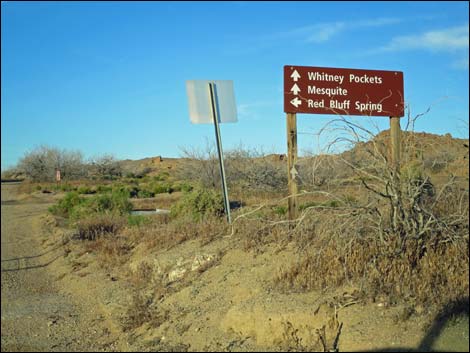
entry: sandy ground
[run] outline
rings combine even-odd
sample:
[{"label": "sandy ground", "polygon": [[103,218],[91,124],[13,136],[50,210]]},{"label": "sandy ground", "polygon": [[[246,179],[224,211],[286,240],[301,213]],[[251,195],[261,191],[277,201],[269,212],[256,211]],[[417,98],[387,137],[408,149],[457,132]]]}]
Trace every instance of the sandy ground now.
[{"label": "sandy ground", "polygon": [[[327,296],[321,293],[282,294],[273,289],[271,279],[280,265],[290,263],[296,254],[288,247],[282,250],[270,245],[262,254],[241,250],[236,238],[222,238],[205,245],[191,240],[169,250],[149,250],[138,244],[125,268],[134,268],[143,261],[168,271],[192,263],[197,256],[215,255],[218,259],[202,273],[194,272],[168,285],[166,294],[158,303],[158,309],[168,313],[164,322],[158,325],[145,324],[137,329],[124,332],[120,324],[135,292],[124,279],[123,268],[100,269],[95,254],[85,251],[81,244],[71,242],[64,246],[63,237],[65,230],[46,223],[51,219],[46,213],[48,206],[57,201],[57,196],[50,194],[17,195],[15,184],[2,184],[2,241],[2,296],[1,300],[2,322],[2,351],[250,351],[301,350],[312,346],[316,331],[326,324],[328,339],[337,328],[328,331],[335,309],[329,303],[339,301],[332,296],[348,294],[347,288]],[[409,351],[413,350],[468,351],[468,316],[454,324],[433,322],[423,315],[414,316],[404,321],[399,319],[404,307],[388,307],[375,303],[342,306],[338,311],[338,322],[343,323],[338,343],[339,351]],[[151,293],[155,288],[153,281],[141,290]]]},{"label": "sandy ground", "polygon": [[82,303],[78,304],[57,285],[56,278],[49,269],[57,260],[62,258],[64,253],[61,244],[44,249],[40,242],[40,223],[52,199],[31,197],[21,198],[16,194],[17,184],[2,184],[1,190],[1,351],[82,351],[113,350],[118,348],[116,339],[110,336],[109,329],[97,319],[98,314]]}]

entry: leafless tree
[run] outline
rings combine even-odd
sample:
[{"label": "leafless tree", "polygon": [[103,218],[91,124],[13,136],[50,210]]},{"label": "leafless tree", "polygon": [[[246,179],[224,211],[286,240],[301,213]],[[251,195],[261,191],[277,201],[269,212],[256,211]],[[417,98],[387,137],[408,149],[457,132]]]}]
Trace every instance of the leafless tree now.
[{"label": "leafless tree", "polygon": [[24,173],[29,178],[35,181],[55,181],[56,171],[60,170],[62,178],[66,180],[77,179],[85,176],[85,166],[81,152],[75,151],[59,150],[58,148],[42,145],[27,153],[21,158],[18,164],[18,170]]},{"label": "leafless tree", "polygon": [[261,150],[254,148],[248,149],[241,145],[227,152],[226,156],[227,172],[228,183],[237,184],[249,190],[276,191],[285,191],[287,184],[287,167],[283,155],[275,154],[268,154]]},{"label": "leafless tree", "polygon": [[[227,181],[230,186],[236,185],[247,189],[266,190],[285,190],[287,183],[286,168],[285,161],[280,160],[278,155],[268,155],[262,151],[246,148],[241,145],[236,148],[234,148],[225,152],[224,161]],[[214,144],[207,141],[204,149],[189,148],[181,148],[183,158],[187,159],[186,163],[180,171],[179,177],[186,180],[199,181],[204,187],[215,187],[220,185],[220,170],[216,148]]]},{"label": "leafless tree", "polygon": [[206,142],[204,148],[194,148],[180,147],[182,157],[187,159],[182,168],[178,169],[178,177],[181,179],[200,182],[205,187],[215,187],[220,184],[220,176],[217,152],[214,143],[210,143],[206,138]]},{"label": "leafless tree", "polygon": [[122,175],[122,166],[120,161],[116,159],[113,155],[106,154],[101,156],[95,157],[90,161],[89,173],[92,177],[96,177],[102,179],[113,179]]}]

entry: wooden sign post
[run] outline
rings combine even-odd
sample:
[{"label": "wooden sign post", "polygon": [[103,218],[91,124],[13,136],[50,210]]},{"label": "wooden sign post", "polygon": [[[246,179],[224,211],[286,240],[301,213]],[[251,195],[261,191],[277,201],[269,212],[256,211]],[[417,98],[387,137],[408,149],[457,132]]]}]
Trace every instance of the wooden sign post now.
[{"label": "wooden sign post", "polygon": [[58,187],[61,180],[61,174],[60,169],[56,169],[56,186],[58,191]]},{"label": "wooden sign post", "polygon": [[297,218],[297,204],[298,182],[298,173],[296,169],[297,159],[297,132],[296,113],[287,113],[287,140],[288,154],[287,158],[288,164],[288,190],[289,194],[288,203],[288,210],[289,220],[293,220]]},{"label": "wooden sign post", "polygon": [[396,172],[399,171],[400,165],[400,150],[401,138],[400,117],[390,117],[390,128],[391,150],[391,163],[395,173]]},{"label": "wooden sign post", "polygon": [[391,149],[391,161],[394,172],[395,180],[398,180],[400,160],[400,117],[404,115],[403,72],[337,68],[295,66],[285,65],[284,70],[284,111],[287,115],[288,176],[288,186],[289,194],[288,209],[289,221],[297,218],[298,173],[297,169],[297,138],[296,113],[345,115],[382,116],[390,118]]}]

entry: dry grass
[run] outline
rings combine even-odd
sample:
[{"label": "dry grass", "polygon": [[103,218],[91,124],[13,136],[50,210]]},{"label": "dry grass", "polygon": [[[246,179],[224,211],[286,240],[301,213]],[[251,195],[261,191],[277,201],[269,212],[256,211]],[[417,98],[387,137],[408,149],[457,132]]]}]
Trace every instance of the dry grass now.
[{"label": "dry grass", "polygon": [[134,198],[130,200],[132,203],[135,209],[153,209],[157,208],[162,209],[170,209],[171,206],[181,198],[183,192],[174,192],[170,194],[165,193],[156,195],[152,198]]},{"label": "dry grass", "polygon": [[18,186],[18,192],[22,194],[30,194],[34,192],[34,191],[38,191],[39,187],[37,186],[40,184],[25,180]]},{"label": "dry grass", "polygon": [[300,248],[305,249],[304,255],[289,268],[280,269],[274,280],[279,288],[286,291],[307,291],[315,289],[333,289],[344,284],[352,284],[361,288],[363,294],[373,300],[385,295],[390,303],[407,302],[441,305],[469,295],[469,279],[468,229],[466,237],[464,231],[462,237],[451,242],[441,241],[443,237],[436,234],[434,237],[417,239],[409,238],[404,239],[398,236],[388,238],[383,242],[378,240],[378,236],[364,231],[364,224],[355,224],[352,219],[348,222],[338,222],[338,216],[329,218],[322,215],[316,225],[312,220],[305,222],[311,224],[311,228],[316,230],[305,245],[305,234],[301,231],[296,232],[297,239],[303,244]]},{"label": "dry grass", "polygon": [[152,283],[152,279],[154,274],[154,270],[152,266],[146,261],[142,261],[138,266],[135,271],[128,271],[127,277],[130,283],[136,288],[142,288],[151,283]]},{"label": "dry grass", "polygon": [[194,222],[187,220],[174,220],[169,222],[168,218],[154,218],[152,223],[136,228],[126,228],[123,234],[129,237],[145,244],[147,249],[156,249],[158,250],[169,249],[188,240],[199,240],[202,245],[206,244],[223,235],[227,234],[227,226],[224,221],[218,218],[208,218],[203,222]]},{"label": "dry grass", "polygon": [[117,236],[103,236],[94,241],[85,243],[85,249],[97,255],[97,260],[100,266],[107,269],[115,269],[119,266],[121,266],[127,262],[133,248],[133,244],[130,239],[124,236],[119,235]]},{"label": "dry grass", "polygon": [[123,227],[125,222],[123,218],[119,216],[111,214],[95,214],[90,217],[85,218],[78,221],[76,225],[79,239],[84,240],[95,240],[102,236],[107,235],[117,235]]},{"label": "dry grass", "polygon": [[234,225],[233,232],[234,236],[240,240],[241,248],[245,251],[251,251],[255,253],[262,253],[268,244],[277,243],[280,249],[285,246],[289,239],[288,223],[276,223],[275,221],[272,223],[260,218],[258,219],[243,219],[239,221]]},{"label": "dry grass", "polygon": [[158,307],[158,304],[153,295],[147,296],[139,292],[134,292],[131,303],[127,310],[122,323],[123,329],[126,331],[139,327],[146,322],[152,327],[157,328],[168,319],[168,313]]},{"label": "dry grass", "polygon": [[[390,168],[387,156],[387,139],[374,138],[365,144],[358,139],[358,132],[373,137],[372,133],[344,119],[338,119],[347,135],[347,140],[354,144],[355,148],[342,154],[344,163],[352,169],[363,185],[360,194],[353,194],[355,202],[343,203],[336,209],[318,209],[314,205],[311,214],[304,213],[291,237],[297,243],[300,256],[290,267],[280,269],[273,281],[283,290],[309,291],[315,289],[334,289],[345,284],[359,287],[364,295],[372,299],[385,298],[390,303],[402,302],[437,308],[469,296],[469,225],[468,170],[461,176],[467,179],[467,185],[463,185],[452,175],[438,183],[433,173],[429,176],[425,161],[427,157],[435,166],[442,162],[446,167],[446,172],[450,173],[447,167],[455,158],[447,152],[429,155],[430,148],[417,147],[414,140],[418,135],[403,133],[402,168],[398,172]],[[336,184],[330,183],[321,187],[338,197],[340,189],[330,188]],[[443,150],[447,149],[447,142],[433,141],[432,146]]]}]

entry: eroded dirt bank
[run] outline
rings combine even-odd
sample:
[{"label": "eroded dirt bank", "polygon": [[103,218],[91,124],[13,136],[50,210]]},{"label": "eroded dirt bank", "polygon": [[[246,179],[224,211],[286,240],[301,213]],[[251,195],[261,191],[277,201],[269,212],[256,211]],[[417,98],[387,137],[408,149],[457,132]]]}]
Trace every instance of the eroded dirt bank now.
[{"label": "eroded dirt bank", "polygon": [[[243,250],[236,238],[222,237],[210,242],[187,241],[169,249],[147,249],[144,244],[136,243],[129,261],[118,267],[100,268],[97,255],[80,241],[65,243],[67,229],[56,227],[46,209],[58,199],[58,195],[37,193],[26,196],[17,193],[18,184],[2,184],[1,228],[2,240],[2,310],[2,351],[203,351],[260,351],[299,350],[314,347],[316,330],[325,325],[343,323],[338,343],[339,351],[368,351],[402,349],[468,351],[468,318],[448,327],[429,327],[429,318],[421,314],[403,319],[403,306],[388,307],[378,303],[354,303],[353,288],[326,295],[318,292],[282,294],[272,289],[271,278],[281,264],[290,262],[297,255],[288,247],[281,250],[274,246],[259,254]],[[125,271],[135,271],[142,262],[164,271],[164,274],[188,268],[187,276],[170,283],[165,287],[165,295],[156,302],[158,310],[166,315],[158,322],[148,322],[130,330],[123,329],[123,320],[129,308],[139,310],[138,306],[132,304],[137,289],[127,284]],[[137,291],[156,298],[158,277],[154,277]],[[191,271],[194,261],[209,255],[216,259],[202,271]],[[338,309],[338,323],[330,322]],[[327,305],[333,301],[336,306]]]}]

